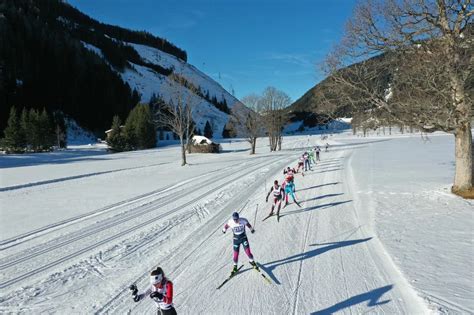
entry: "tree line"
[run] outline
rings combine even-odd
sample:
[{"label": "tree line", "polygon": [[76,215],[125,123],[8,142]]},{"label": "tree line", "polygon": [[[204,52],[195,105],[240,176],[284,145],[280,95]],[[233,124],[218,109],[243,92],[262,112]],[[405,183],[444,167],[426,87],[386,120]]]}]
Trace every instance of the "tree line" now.
[{"label": "tree line", "polygon": [[[11,105],[41,110],[44,106],[49,113],[58,110],[72,117],[81,125],[97,133],[101,132],[111,124],[112,117],[111,113],[115,113],[124,118],[140,98],[139,94],[131,89],[105,61],[94,53],[84,48],[81,42],[74,38],[62,28],[57,28],[40,18],[44,11],[31,4],[35,2],[19,0],[21,1],[0,1],[0,130],[4,129]],[[42,2],[45,6],[49,1]]]},{"label": "tree line", "polygon": [[23,109],[20,115],[15,107],[11,107],[7,126],[4,131],[4,138],[0,140],[0,148],[8,153],[44,152],[52,150],[53,146],[64,148],[67,144],[67,130],[62,112],[56,112],[51,115],[44,108],[41,112],[35,109]]},{"label": "tree line", "polygon": [[[125,82],[117,71],[130,66],[128,61],[151,68],[155,72],[169,76],[173,71],[144,61],[133,47],[110,38],[152,46],[174,55],[186,61],[186,53],[165,40],[151,35],[145,32],[136,32],[100,23],[90,18],[64,2],[58,0],[46,1],[32,0],[0,1],[0,130],[4,129],[8,120],[9,108],[13,105],[41,110],[44,106],[49,112],[59,110],[75,119],[81,125],[99,134],[113,122],[111,113],[115,113],[123,119],[140,99],[140,95]],[[100,48],[106,60],[83,46],[81,40]]]},{"label": "tree line", "polygon": [[196,86],[191,82],[184,77],[176,73],[170,74],[170,78],[186,88],[195,94],[206,100],[213,105],[218,109],[224,113],[231,114],[231,110],[229,108],[226,100],[223,94],[222,96],[222,101],[218,101],[216,95],[210,96],[209,90],[204,91],[200,86]]},{"label": "tree line", "polygon": [[107,35],[118,40],[140,44],[156,48],[167,53],[175,56],[183,61],[187,61],[187,52],[163,38],[154,35],[145,31],[135,31],[112,25],[104,24],[93,19],[78,10],[64,1],[56,0],[43,1],[41,0],[7,0],[15,3],[19,6],[30,8],[34,10],[38,8],[38,13],[42,19],[46,20],[48,24],[54,23],[58,22],[57,18],[62,17],[70,22],[74,26],[80,26],[88,29],[92,29],[99,34],[103,35]]}]

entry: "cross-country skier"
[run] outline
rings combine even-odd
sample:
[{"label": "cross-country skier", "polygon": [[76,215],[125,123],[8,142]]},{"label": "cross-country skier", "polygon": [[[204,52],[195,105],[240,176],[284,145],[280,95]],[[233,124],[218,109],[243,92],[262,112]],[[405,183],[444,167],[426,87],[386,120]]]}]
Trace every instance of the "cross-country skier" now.
[{"label": "cross-country skier", "polygon": [[314,149],[310,150],[309,155],[309,157],[310,163],[315,164],[316,164],[315,155],[315,151]]},{"label": "cross-country skier", "polygon": [[303,156],[304,164],[304,170],[306,171],[311,170],[311,165],[309,160],[309,156],[308,152],[304,152]]},{"label": "cross-country skier", "polygon": [[158,308],[157,313],[159,315],[175,315],[177,314],[172,301],[173,299],[173,283],[166,278],[163,271],[161,267],[158,267],[150,273],[150,281],[151,285],[148,289],[141,293],[138,293],[138,290],[135,284],[131,285],[130,289],[132,292],[133,299],[136,303],[148,296],[153,299],[156,304]]},{"label": "cross-country skier", "polygon": [[325,149],[326,153],[327,151],[328,153],[329,143],[326,143]]},{"label": "cross-country skier", "polygon": [[294,181],[290,181],[286,180],[284,184],[285,198],[285,203],[284,207],[286,207],[288,204],[288,196],[291,195],[293,202],[299,206],[301,206],[300,205],[296,199],[295,194],[295,186]]},{"label": "cross-country skier", "polygon": [[279,185],[278,180],[275,180],[273,185],[269,191],[266,197],[266,202],[268,202],[268,199],[271,193],[273,196],[273,202],[269,216],[272,216],[274,211],[275,206],[277,205],[277,215],[278,215],[281,209],[281,205],[284,195],[284,189]]},{"label": "cross-country skier", "polygon": [[319,161],[320,161],[320,152],[321,150],[319,146],[316,146],[315,150],[316,154],[316,160]]},{"label": "cross-country skier", "polygon": [[290,166],[289,166],[285,169],[284,169],[283,173],[285,176],[285,180],[293,181],[294,179],[294,175],[296,172],[294,168],[290,168]]},{"label": "cross-country skier", "polygon": [[298,165],[296,171],[298,174],[300,167],[302,170],[303,173],[304,163],[304,157],[302,156],[300,156],[298,160]]},{"label": "cross-country skier", "polygon": [[246,218],[239,217],[239,213],[234,212],[231,219],[225,224],[222,231],[225,235],[227,229],[231,228],[233,232],[233,261],[234,265],[232,270],[231,275],[234,275],[238,270],[237,266],[240,247],[242,245],[249,259],[251,265],[256,269],[258,269],[257,265],[253,258],[253,254],[251,252],[250,247],[247,236],[245,232],[246,227],[249,228],[251,233],[256,232]]}]

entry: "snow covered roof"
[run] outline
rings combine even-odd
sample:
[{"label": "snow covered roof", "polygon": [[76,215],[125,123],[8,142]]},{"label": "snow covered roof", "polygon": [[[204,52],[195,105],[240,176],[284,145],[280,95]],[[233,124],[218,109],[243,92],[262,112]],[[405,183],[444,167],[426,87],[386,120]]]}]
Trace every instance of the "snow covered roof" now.
[{"label": "snow covered roof", "polygon": [[194,137],[193,135],[192,141],[197,144],[205,144],[209,145],[214,143],[209,139],[203,136],[201,136],[195,135]]},{"label": "snow covered roof", "polygon": [[[105,131],[105,134],[107,134],[111,132],[112,132],[113,129],[109,129]],[[121,125],[120,127],[121,129],[124,128],[124,125]]]}]

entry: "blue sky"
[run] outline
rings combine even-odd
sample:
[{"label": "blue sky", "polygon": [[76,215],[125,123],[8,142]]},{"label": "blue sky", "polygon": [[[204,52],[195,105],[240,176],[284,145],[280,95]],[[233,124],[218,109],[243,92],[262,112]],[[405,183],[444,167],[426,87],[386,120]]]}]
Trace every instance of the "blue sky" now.
[{"label": "blue sky", "polygon": [[242,97],[251,93],[261,93],[266,86],[273,86],[284,91],[294,100],[303,95],[306,91],[323,78],[317,67],[332,47],[341,37],[346,20],[350,17],[355,1],[347,0],[176,0],[68,0],[67,2],[99,21],[136,30],[144,30],[166,39],[188,52],[188,62],[212,77],[230,92],[234,91],[236,97]]}]

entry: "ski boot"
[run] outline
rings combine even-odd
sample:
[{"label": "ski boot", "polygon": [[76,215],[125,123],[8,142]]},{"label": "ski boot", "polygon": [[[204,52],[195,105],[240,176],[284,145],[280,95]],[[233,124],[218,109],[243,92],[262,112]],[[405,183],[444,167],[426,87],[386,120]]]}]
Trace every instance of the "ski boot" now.
[{"label": "ski boot", "polygon": [[253,267],[255,269],[258,271],[259,271],[259,268],[256,262],[255,261],[251,261],[250,263]]},{"label": "ski boot", "polygon": [[232,271],[231,272],[231,276],[234,276],[238,271],[238,269],[237,265],[234,265]]}]

